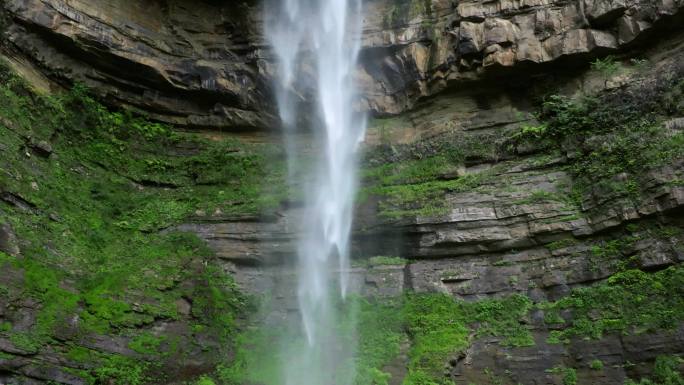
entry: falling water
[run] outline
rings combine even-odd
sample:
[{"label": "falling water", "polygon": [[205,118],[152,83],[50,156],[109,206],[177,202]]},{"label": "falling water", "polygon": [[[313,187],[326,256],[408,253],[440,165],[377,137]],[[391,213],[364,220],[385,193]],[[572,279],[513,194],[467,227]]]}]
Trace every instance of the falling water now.
[{"label": "falling water", "polygon": [[[305,341],[300,348],[289,347],[288,355],[292,359],[284,376],[287,385],[325,385],[350,383],[354,376],[349,371],[340,379],[340,363],[349,362],[352,349],[338,330],[341,316],[335,304],[346,297],[349,284],[349,238],[352,220],[352,208],[356,187],[356,153],[365,131],[364,117],[353,110],[355,89],[352,77],[359,50],[360,0],[281,0],[272,2],[268,7],[265,29],[278,60],[277,95],[280,118],[291,137],[302,121],[312,125],[313,132],[319,134],[321,155],[313,181],[304,191],[306,205],[298,251],[299,263],[298,298]],[[310,91],[315,108],[301,106]],[[297,151],[290,139],[287,144],[290,159],[294,158]]]}]

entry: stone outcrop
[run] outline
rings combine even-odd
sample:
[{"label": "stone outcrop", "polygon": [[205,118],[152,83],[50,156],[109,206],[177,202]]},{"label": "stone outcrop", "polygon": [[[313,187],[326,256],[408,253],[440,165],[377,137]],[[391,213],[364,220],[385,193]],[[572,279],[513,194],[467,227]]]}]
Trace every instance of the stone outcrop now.
[{"label": "stone outcrop", "polygon": [[[246,3],[172,0],[153,3],[138,1],[130,2],[43,0],[7,0],[5,6],[12,21],[8,27],[5,54],[20,67],[32,67],[63,84],[78,81],[89,85],[111,103],[135,107],[160,120],[187,126],[215,129],[254,130],[271,127],[275,121],[269,87],[274,71],[272,58],[262,36],[262,7],[253,2]],[[626,49],[647,37],[648,32],[677,28],[681,23],[682,1],[625,0],[621,1],[595,0],[464,1],[374,0],[365,4],[362,60],[357,78],[363,84],[364,108],[383,114],[398,113],[410,108],[422,98],[471,81],[500,75],[503,68],[530,72],[546,63],[568,64],[586,62],[588,58]]]},{"label": "stone outcrop", "polygon": [[394,2],[372,2],[364,37],[365,55],[364,69],[370,110],[387,113],[396,113],[414,105],[419,97],[431,95],[445,88],[493,76],[504,76],[514,69],[531,71],[543,64],[571,65],[596,56],[627,49],[658,29],[678,29],[683,3],[679,1],[609,1],[597,0],[561,1],[459,1],[436,0],[426,3],[416,1]]},{"label": "stone outcrop", "polygon": [[190,126],[248,129],[262,128],[271,123],[268,113],[261,108],[266,88],[258,69],[255,44],[258,40],[258,24],[247,5],[232,2],[223,5],[207,2],[164,1],[151,3],[147,2],[29,1],[7,1],[5,5],[14,22],[7,30],[10,57],[28,57],[31,64],[49,74],[51,78],[63,82],[80,81],[91,87],[112,103],[132,106],[168,122]]}]

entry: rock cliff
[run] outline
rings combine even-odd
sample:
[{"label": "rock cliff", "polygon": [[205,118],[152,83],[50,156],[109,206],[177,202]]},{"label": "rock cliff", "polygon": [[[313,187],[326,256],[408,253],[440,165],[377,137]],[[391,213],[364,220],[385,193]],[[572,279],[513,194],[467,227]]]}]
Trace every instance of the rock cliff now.
[{"label": "rock cliff", "polygon": [[[272,56],[264,42],[261,29],[262,6],[252,1],[223,4],[207,1],[189,3],[183,0],[147,2],[7,0],[5,6],[9,13],[7,54],[23,65],[35,67],[42,73],[65,84],[75,81],[83,82],[98,91],[110,103],[136,107],[164,121],[194,127],[252,130],[272,127],[274,122],[269,90],[273,74]],[[362,62],[358,75],[365,97],[363,108],[382,114],[399,113],[412,107],[422,98],[481,79],[509,78],[510,69],[519,74],[539,71],[551,65],[564,69],[611,52],[621,52],[658,39],[660,32],[679,29],[684,4],[679,0],[658,1],[560,0],[518,1],[374,0],[365,3]]]},{"label": "rock cliff", "polygon": [[[684,2],[680,0],[369,0],[365,4],[361,62],[356,75],[365,92],[360,108],[371,112],[354,232],[353,288],[380,308],[409,293],[457,300],[466,316],[447,314],[428,326],[407,320],[377,346],[397,346],[375,370],[392,374],[389,384],[617,384],[647,376],[664,385],[681,380],[684,328],[682,265],[684,237]],[[206,382],[255,383],[236,374],[246,364],[237,331],[248,329],[248,300],[234,287],[273,306],[263,322],[284,322],[296,315],[294,253],[301,207],[284,182],[284,162],[277,138],[261,133],[277,127],[271,93],[275,64],[261,33],[262,5],[255,2],[163,0],[156,1],[4,0],[0,52],[30,87],[0,69],[3,101],[0,114],[0,254],[0,384],[121,384]],[[443,350],[424,344],[421,326],[437,334],[441,321],[464,336],[441,339]],[[306,104],[308,90],[296,90]],[[411,296],[400,312],[415,305]]]}]

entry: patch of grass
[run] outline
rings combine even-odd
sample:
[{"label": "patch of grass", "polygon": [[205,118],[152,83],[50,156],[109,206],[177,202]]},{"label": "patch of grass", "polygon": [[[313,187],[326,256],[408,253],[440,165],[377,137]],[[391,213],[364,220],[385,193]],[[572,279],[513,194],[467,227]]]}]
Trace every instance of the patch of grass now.
[{"label": "patch of grass", "polygon": [[11,330],[12,330],[12,323],[8,321],[2,321],[4,322],[0,322],[0,333],[7,332]]},{"label": "patch of grass", "polygon": [[386,385],[391,376],[382,370],[390,361],[399,355],[402,342],[406,337],[403,332],[404,324],[401,309],[402,304],[401,300],[377,301],[371,301],[360,299],[357,323],[358,327],[358,352],[355,358],[356,372],[355,385],[371,384]]},{"label": "patch of grass", "polygon": [[216,384],[213,379],[207,376],[201,376],[197,381],[192,384],[195,385],[216,385]]},{"label": "patch of grass", "polygon": [[92,350],[79,346],[72,346],[68,351],[66,355],[69,359],[74,361],[83,363],[84,362],[88,362],[92,361],[92,357],[94,353]]}]

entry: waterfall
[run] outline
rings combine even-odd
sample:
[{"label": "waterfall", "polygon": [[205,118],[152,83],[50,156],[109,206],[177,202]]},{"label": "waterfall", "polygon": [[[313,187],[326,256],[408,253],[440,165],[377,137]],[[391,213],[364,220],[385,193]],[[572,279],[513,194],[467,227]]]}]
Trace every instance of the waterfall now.
[{"label": "waterfall", "polygon": [[[356,92],[352,77],[360,48],[361,0],[278,0],[267,6],[265,27],[266,35],[275,53],[278,65],[276,84],[279,113],[288,138],[305,123],[319,140],[314,145],[322,150],[315,169],[304,189],[305,207],[298,247],[298,299],[305,342],[298,349],[290,346],[288,354],[292,359],[284,376],[287,385],[322,385],[351,383],[353,376],[348,367],[343,379],[334,373],[341,371],[340,365],[349,365],[353,349],[344,333],[339,332],[340,314],[336,304],[345,299],[349,284],[349,240],[352,221],[353,202],[356,191],[357,150],[365,132],[365,117],[352,109]],[[291,166],[297,151],[295,141],[285,138]]]}]

